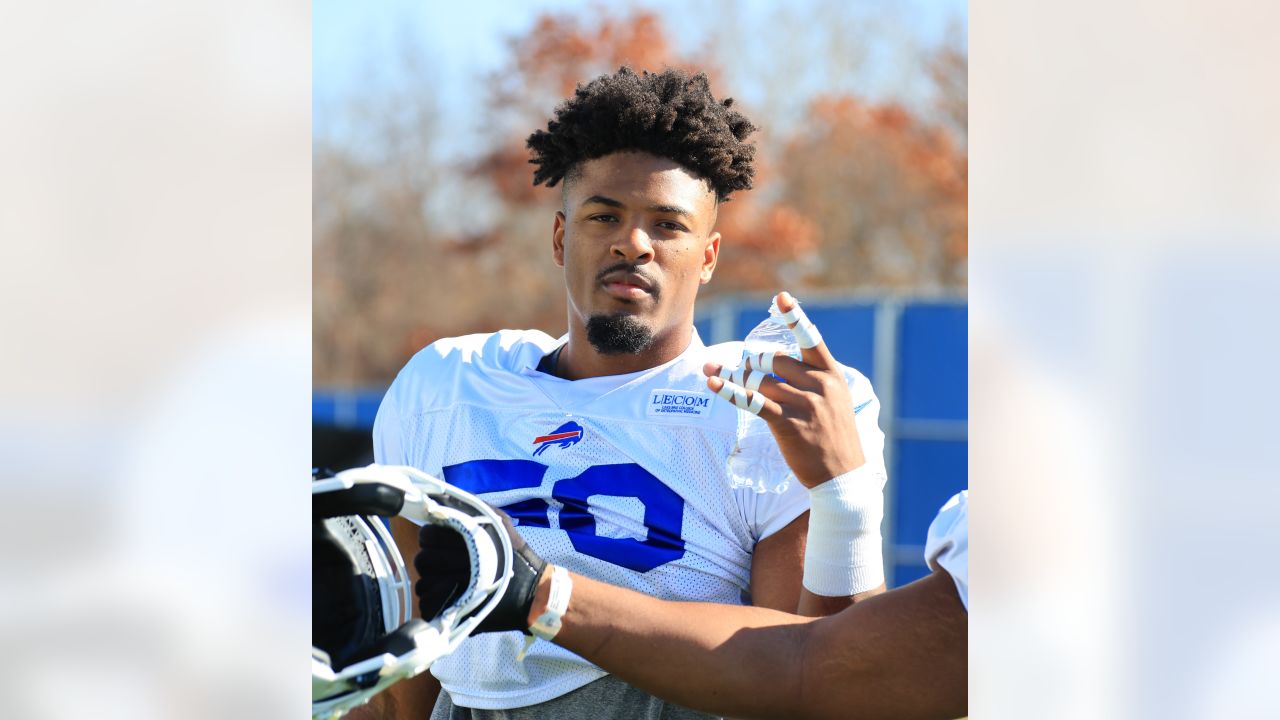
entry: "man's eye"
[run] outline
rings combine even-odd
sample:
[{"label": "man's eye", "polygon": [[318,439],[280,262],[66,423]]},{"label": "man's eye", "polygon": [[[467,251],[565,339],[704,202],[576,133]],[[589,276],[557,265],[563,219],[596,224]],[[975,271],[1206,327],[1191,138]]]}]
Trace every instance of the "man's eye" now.
[{"label": "man's eye", "polygon": [[667,221],[658,223],[659,227],[674,232],[683,232],[687,230],[686,228],[678,223]]},{"label": "man's eye", "polygon": [[598,215],[593,215],[588,218],[590,221],[601,222],[616,222],[616,217],[612,215],[604,214],[596,214]]}]

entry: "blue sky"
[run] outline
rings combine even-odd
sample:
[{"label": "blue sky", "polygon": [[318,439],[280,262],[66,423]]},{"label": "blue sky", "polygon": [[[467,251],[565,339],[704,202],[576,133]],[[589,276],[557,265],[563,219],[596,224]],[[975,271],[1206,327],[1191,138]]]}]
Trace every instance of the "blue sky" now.
[{"label": "blue sky", "polygon": [[[525,32],[539,14],[547,11],[598,14],[604,6],[597,0],[539,0],[532,2],[470,0],[462,2],[315,0],[313,4],[313,101],[316,135],[325,136],[336,127],[337,110],[350,98],[375,94],[397,82],[398,55],[407,45],[418,48],[444,115],[455,122],[482,107],[473,80],[503,64],[507,38]],[[967,3],[963,0],[922,0],[891,2],[858,2],[826,0],[794,0],[787,2],[708,0],[642,0],[632,6],[654,9],[661,15],[678,51],[693,49],[706,42],[721,8],[732,7],[753,34],[774,33],[780,12],[802,19],[827,7],[840,7],[853,16],[876,18],[876,27],[914,44],[931,45],[958,23],[962,32],[967,28]],[[866,97],[893,96],[910,100],[913,89],[903,82],[902,57],[886,55],[888,42],[869,49],[866,66],[851,89]],[[801,19],[792,28],[800,28],[799,36],[788,42],[805,43],[804,28],[812,26]],[[742,39],[744,54],[755,44],[751,38]],[[803,79],[798,79],[797,93],[804,95]]]}]

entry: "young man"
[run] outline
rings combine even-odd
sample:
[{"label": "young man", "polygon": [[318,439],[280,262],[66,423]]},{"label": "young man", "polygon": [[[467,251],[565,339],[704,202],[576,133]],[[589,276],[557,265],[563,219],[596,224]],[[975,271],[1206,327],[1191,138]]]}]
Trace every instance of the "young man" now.
[{"label": "young man", "polygon": [[[507,331],[438,341],[416,355],[388,389],[374,426],[376,462],[419,467],[506,510],[537,554],[574,572],[664,599],[755,605],[815,615],[838,611],[850,602],[883,590],[878,514],[862,546],[865,568],[817,594],[800,586],[809,497],[797,483],[777,493],[734,488],[725,466],[735,441],[738,410],[713,400],[701,373],[706,365],[737,367],[744,355],[741,342],[705,347],[693,327],[695,295],[714,273],[721,239],[714,227],[719,203],[751,185],[754,148],[745,139],[755,129],[745,117],[711,95],[706,77],[674,71],[639,75],[626,68],[582,86],[530,140],[536,183],[563,184],[563,208],[554,216],[551,256],[566,271],[568,334],[557,340],[537,331]],[[443,687],[432,718],[701,718],[706,716],[661,702],[552,643],[538,642],[518,661],[525,637],[517,631],[476,635],[431,668]],[[860,433],[874,487],[874,513],[882,513],[883,436],[876,424],[879,405],[865,376],[844,368],[838,412],[847,420],[846,437]],[[396,690],[401,717],[424,718],[429,710],[410,697],[414,682]],[[523,629],[523,619],[494,619],[484,629]],[[397,536],[407,556],[417,551],[416,537],[401,528]],[[425,603],[447,601],[450,588],[426,588]],[[501,278],[484,278],[490,292],[504,292]],[[774,487],[780,478],[760,478],[762,487]],[[423,558],[428,575],[437,557]]]}]

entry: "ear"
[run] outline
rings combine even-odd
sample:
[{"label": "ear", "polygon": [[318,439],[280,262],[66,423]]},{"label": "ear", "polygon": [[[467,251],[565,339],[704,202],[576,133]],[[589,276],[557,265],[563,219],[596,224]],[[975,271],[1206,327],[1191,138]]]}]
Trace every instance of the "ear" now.
[{"label": "ear", "polygon": [[711,280],[718,258],[718,254],[721,237],[720,232],[713,232],[709,237],[706,245],[704,249],[704,255],[702,267],[700,273],[700,284],[706,284]]},{"label": "ear", "polygon": [[559,267],[563,268],[565,264],[564,259],[564,238],[566,222],[564,213],[561,211],[556,211],[553,229],[553,257],[555,264]]}]

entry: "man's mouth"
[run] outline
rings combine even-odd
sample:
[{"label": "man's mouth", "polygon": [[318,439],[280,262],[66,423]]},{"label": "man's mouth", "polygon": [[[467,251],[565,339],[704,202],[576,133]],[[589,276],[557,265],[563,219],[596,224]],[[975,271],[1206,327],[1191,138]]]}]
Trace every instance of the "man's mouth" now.
[{"label": "man's mouth", "polygon": [[637,273],[624,271],[616,271],[605,274],[601,280],[601,284],[605,291],[617,298],[627,300],[637,300],[654,294],[654,286],[648,279]]}]

